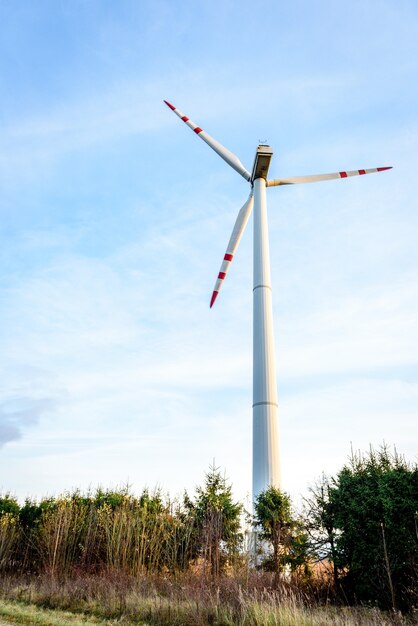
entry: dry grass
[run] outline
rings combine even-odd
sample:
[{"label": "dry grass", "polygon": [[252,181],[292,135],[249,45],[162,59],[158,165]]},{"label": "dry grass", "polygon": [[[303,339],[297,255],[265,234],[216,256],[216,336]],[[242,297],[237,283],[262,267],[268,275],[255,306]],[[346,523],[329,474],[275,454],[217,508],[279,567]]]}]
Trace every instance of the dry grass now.
[{"label": "dry grass", "polygon": [[[32,580],[6,578],[1,581],[1,593],[8,603],[2,605],[8,610],[14,606],[16,623],[61,625],[67,624],[113,624],[144,624],[164,626],[306,626],[409,626],[418,623],[414,618],[382,612],[377,609],[322,606],[300,594],[289,583],[282,583],[279,588],[271,589],[271,580],[266,575],[252,572],[248,578],[224,577],[215,584],[206,584],[202,578],[190,574],[174,577],[146,577],[139,579],[109,574],[105,576],[73,576],[64,580],[45,576]],[[25,615],[26,609],[36,614],[35,606],[47,611],[48,621],[19,621],[19,615]],[[52,621],[55,617],[68,621]],[[11,605],[11,601],[19,603]]]}]

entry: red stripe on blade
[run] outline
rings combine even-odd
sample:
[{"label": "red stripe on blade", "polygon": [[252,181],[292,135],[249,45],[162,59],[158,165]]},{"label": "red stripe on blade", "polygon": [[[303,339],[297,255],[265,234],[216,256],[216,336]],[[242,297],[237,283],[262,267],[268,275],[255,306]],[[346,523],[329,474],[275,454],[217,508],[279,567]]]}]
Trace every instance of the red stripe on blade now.
[{"label": "red stripe on blade", "polygon": [[174,111],[175,109],[175,108],[172,104],[165,100],[164,101],[164,102],[170,109]]},{"label": "red stripe on blade", "polygon": [[202,129],[198,127],[194,128],[196,129],[193,129],[196,134],[198,134],[202,132]]},{"label": "red stripe on blade", "polygon": [[218,278],[223,280],[224,278],[225,280],[226,273],[222,272],[219,272],[218,277]]},{"label": "red stripe on blade", "polygon": [[229,261],[231,262],[233,259],[233,255],[231,254],[226,253],[224,257],[224,260]]},{"label": "red stripe on blade", "polygon": [[339,172],[341,178],[346,178],[347,176],[347,172],[343,171],[344,172]]},{"label": "red stripe on blade", "polygon": [[363,175],[367,173],[366,172],[364,169],[360,169],[362,170],[358,170],[359,175]]},{"label": "red stripe on blade", "polygon": [[383,167],[377,168],[377,170],[378,172],[387,170],[392,169],[392,166],[388,167]]},{"label": "red stripe on blade", "polygon": [[210,305],[210,307],[211,309],[216,299],[219,292],[218,291],[214,291],[211,298]]},{"label": "red stripe on blade", "polygon": [[189,118],[185,116],[184,116],[181,118],[183,122],[185,122],[189,121]]}]

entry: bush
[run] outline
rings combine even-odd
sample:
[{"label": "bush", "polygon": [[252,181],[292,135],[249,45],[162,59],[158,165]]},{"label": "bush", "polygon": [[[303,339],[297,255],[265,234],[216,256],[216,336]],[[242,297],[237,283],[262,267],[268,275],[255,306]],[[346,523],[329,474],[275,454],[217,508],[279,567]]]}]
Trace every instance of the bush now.
[{"label": "bush", "polygon": [[335,566],[334,574],[337,584],[344,596],[351,602],[377,604],[383,608],[410,610],[417,605],[418,544],[417,529],[418,487],[418,468],[407,464],[396,452],[392,453],[384,446],[377,452],[372,449],[365,455],[352,455],[349,463],[339,473],[336,478],[324,482],[321,488],[315,490],[310,503],[310,517],[311,529],[316,529],[317,546],[323,556],[333,561]]}]

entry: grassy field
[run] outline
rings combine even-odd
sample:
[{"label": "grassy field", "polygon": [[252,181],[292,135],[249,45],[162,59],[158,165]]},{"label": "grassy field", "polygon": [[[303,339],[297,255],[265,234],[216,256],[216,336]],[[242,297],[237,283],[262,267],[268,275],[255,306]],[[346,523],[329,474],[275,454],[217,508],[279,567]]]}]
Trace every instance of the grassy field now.
[{"label": "grassy field", "polygon": [[92,577],[77,580],[59,581],[49,578],[38,579],[32,582],[13,579],[1,581],[0,619],[16,624],[53,626],[104,625],[121,624],[127,626],[300,626],[410,626],[418,622],[413,616],[406,617],[399,614],[386,613],[374,608],[322,606],[304,602],[285,586],[274,591],[255,587],[245,588],[230,580],[220,581],[219,585],[196,585],[186,579],[177,582],[157,580],[151,585],[147,582],[146,586],[137,581]]},{"label": "grassy field", "polygon": [[[22,604],[22,603],[0,600],[0,626],[12,624],[21,624],[27,626],[33,625],[38,626],[109,626],[118,624],[121,621],[111,620],[103,620],[93,617],[55,609],[47,609],[33,605]],[[144,622],[140,626],[147,626]],[[135,622],[139,626],[140,622]]]}]

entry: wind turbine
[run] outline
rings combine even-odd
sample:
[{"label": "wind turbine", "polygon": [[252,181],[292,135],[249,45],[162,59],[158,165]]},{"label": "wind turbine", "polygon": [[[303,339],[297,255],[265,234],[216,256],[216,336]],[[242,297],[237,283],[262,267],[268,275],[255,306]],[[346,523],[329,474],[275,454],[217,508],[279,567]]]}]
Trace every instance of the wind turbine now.
[{"label": "wind turbine", "polygon": [[301,176],[268,180],[267,176],[273,152],[269,146],[260,144],[257,148],[252,171],[248,171],[237,157],[193,122],[172,104],[164,100],[165,104],[190,128],[251,185],[249,197],[239,212],[225,253],[210,302],[210,308],[214,305],[238,246],[252,210],[254,210],[253,273],[253,447],[253,500],[263,491],[270,486],[281,488],[281,482],[278,437],[278,406],[273,326],[272,301],[266,195],[266,188],[290,184],[309,183],[350,177],[388,170],[392,167],[382,167],[315,175]]}]

